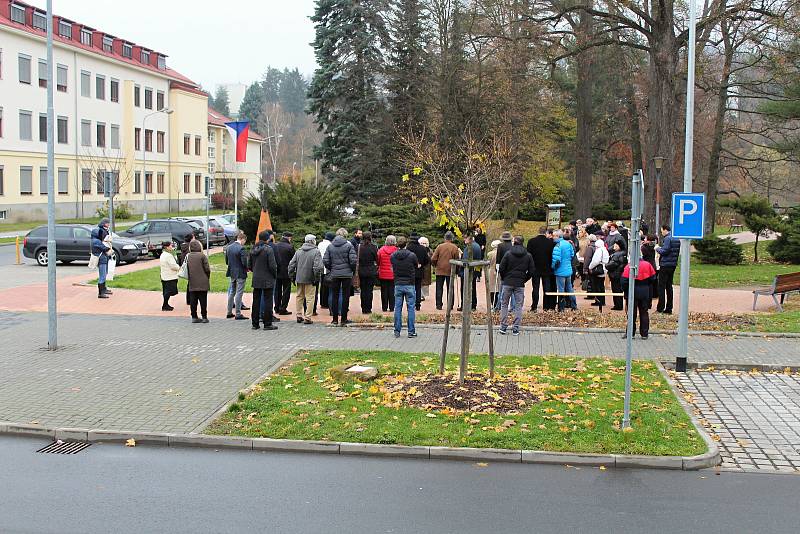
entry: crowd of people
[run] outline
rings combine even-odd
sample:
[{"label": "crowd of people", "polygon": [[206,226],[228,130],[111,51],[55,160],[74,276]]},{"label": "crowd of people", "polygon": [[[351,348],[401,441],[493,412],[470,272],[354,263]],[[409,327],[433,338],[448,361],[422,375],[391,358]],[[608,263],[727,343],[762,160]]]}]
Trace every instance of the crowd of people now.
[{"label": "crowd of people", "polygon": [[[302,245],[295,251],[292,232],[262,231],[250,251],[245,247],[247,239],[243,231],[224,249],[228,282],[227,319],[250,320],[253,329],[275,330],[281,316],[293,315],[288,309],[293,283],[296,287],[295,314],[297,323],[311,325],[320,308],[329,310],[332,327],[350,324],[350,298],[358,294],[362,314],[373,313],[374,287],[379,287],[382,312],[394,312],[394,335],[399,337],[403,328],[403,305],[406,309],[407,336],[416,337],[415,321],[421,302],[430,297],[430,287],[435,279],[434,295],[436,310],[443,310],[446,290],[449,295],[453,272],[463,280],[463,266],[453,271],[451,261],[466,258],[488,261],[488,265],[476,268],[471,278],[472,302],[460,304],[477,308],[477,283],[487,283],[493,309],[500,312],[500,334],[518,335],[522,320],[527,282],[532,281],[530,312],[555,311],[577,310],[576,285],[592,306],[605,307],[607,294],[612,297],[613,310],[622,310],[625,297],[639,318],[640,336],[647,339],[649,331],[649,312],[655,299],[658,313],[672,314],[673,301],[672,284],[680,247],[680,241],[671,237],[669,225],[660,227],[660,239],[648,234],[646,226],[641,231],[641,257],[632,298],[626,294],[630,270],[628,262],[629,231],[620,221],[601,224],[591,218],[573,221],[560,230],[543,227],[525,243],[524,238],[505,231],[487,246],[486,234],[479,227],[464,237],[464,248],[455,245],[455,234],[446,231],[443,242],[432,250],[429,239],[414,232],[407,236],[386,235],[380,247],[369,231],[356,230],[351,239],[344,228],[325,233],[319,244],[314,234],[305,235]],[[199,241],[190,233],[180,247],[176,261],[172,242],[164,242],[160,262],[164,312],[174,310],[168,300],[178,294],[178,278],[187,279],[186,299],[194,323],[207,323],[207,295],[210,288],[211,267]],[[109,234],[106,218],[92,233],[92,254],[99,259],[98,298],[109,298],[104,278],[110,247],[104,240]],[[247,278],[251,275],[252,307],[250,318],[241,313],[250,309],[242,302]]]}]

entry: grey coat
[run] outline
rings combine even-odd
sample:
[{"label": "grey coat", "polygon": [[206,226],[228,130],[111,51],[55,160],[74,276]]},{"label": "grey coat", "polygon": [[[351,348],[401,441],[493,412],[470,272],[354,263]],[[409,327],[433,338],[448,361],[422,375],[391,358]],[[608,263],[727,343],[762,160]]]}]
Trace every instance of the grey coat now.
[{"label": "grey coat", "polygon": [[323,265],[322,256],[317,246],[310,243],[304,243],[300,249],[295,253],[288,265],[288,272],[290,279],[294,280],[296,284],[303,284],[316,283],[321,277],[323,270]]},{"label": "grey coat", "polygon": [[331,278],[352,278],[357,264],[357,258],[355,249],[351,243],[340,236],[336,236],[326,250],[323,262],[328,271]]},{"label": "grey coat", "polygon": [[277,265],[273,249],[266,242],[258,242],[252,249],[250,255],[250,263],[253,274],[252,279],[252,287],[261,289],[274,288],[277,275]]}]

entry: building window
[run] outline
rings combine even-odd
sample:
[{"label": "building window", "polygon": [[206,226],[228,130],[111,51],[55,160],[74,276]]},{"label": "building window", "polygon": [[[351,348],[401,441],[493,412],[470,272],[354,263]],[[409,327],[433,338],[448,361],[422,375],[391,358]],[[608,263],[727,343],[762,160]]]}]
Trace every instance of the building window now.
[{"label": "building window", "polygon": [[147,64],[149,65],[150,61],[150,52],[148,51],[142,50],[140,59],[142,63]]},{"label": "building window", "polygon": [[68,71],[68,67],[64,65],[57,65],[56,77],[57,85],[57,90],[61,92],[67,92],[67,85]]},{"label": "building window", "polygon": [[120,129],[119,125],[112,124],[110,127],[110,147],[113,149],[120,149]]},{"label": "building window", "polygon": [[134,175],[133,193],[136,194],[140,194],[141,192],[141,173],[137,170]]},{"label": "building window", "polygon": [[165,96],[164,92],[160,91],[157,91],[156,98],[156,108],[157,110],[161,110],[165,109]]},{"label": "building window", "polygon": [[214,145],[215,143],[215,131],[211,130],[209,130],[208,133],[208,141],[209,145]]},{"label": "building window", "polygon": [[112,52],[113,50],[113,37],[109,36],[104,36],[102,46],[103,46],[103,50],[107,52]]},{"label": "building window", "polygon": [[136,85],[135,87],[134,85],[134,103],[135,107],[140,107],[140,86]]},{"label": "building window", "polygon": [[66,22],[62,20],[59,23],[59,35],[63,37],[68,39],[72,39],[72,28],[71,24]]},{"label": "building window", "polygon": [[33,27],[39,29],[43,31],[47,31],[47,19],[45,15],[39,12],[33,12],[32,23]]},{"label": "building window", "polygon": [[91,147],[91,121],[87,120],[81,120],[81,145],[85,147]]},{"label": "building window", "polygon": [[67,117],[59,116],[57,119],[57,142],[61,144],[68,144],[68,121]]},{"label": "building window", "polygon": [[194,141],[194,153],[197,157],[201,155],[201,137],[199,136],[195,136]]},{"label": "building window", "polygon": [[81,194],[91,194],[91,169],[82,169],[81,180]]},{"label": "building window", "polygon": [[166,68],[166,64],[165,57],[159,54],[158,59],[158,69],[165,70]]},{"label": "building window", "polygon": [[40,142],[47,142],[48,137],[47,116],[46,114],[39,114],[39,138]]},{"label": "building window", "polygon": [[105,76],[96,75],[96,90],[95,95],[97,99],[104,100],[105,98]]},{"label": "building window", "polygon": [[105,123],[100,123],[98,122],[96,126],[96,144],[98,148],[105,148],[106,144],[105,139]]},{"label": "building window", "polygon": [[184,176],[184,193],[189,194],[190,192],[190,184],[191,176],[189,173],[185,173]]},{"label": "building window", "polygon": [[164,173],[158,173],[157,176],[157,193],[162,194],[164,193],[164,187],[165,177]]},{"label": "building window", "polygon": [[32,112],[20,110],[19,113],[19,134],[20,140],[32,140]]},{"label": "building window", "polygon": [[161,131],[157,131],[157,152],[160,153],[164,153],[165,147],[165,132]]},{"label": "building window", "polygon": [[31,84],[31,57],[26,55],[20,54],[18,57],[19,64],[18,68],[19,74],[19,83]]},{"label": "building window", "polygon": [[58,190],[58,194],[68,194],[68,179],[69,175],[68,168],[58,168],[58,179],[57,184]]},{"label": "building window", "polygon": [[186,155],[190,155],[191,136],[185,133],[184,138],[184,154]]},{"label": "building window", "polygon": [[201,193],[201,175],[199,174],[195,174],[195,193]]},{"label": "building window", "polygon": [[104,176],[105,172],[103,168],[96,171],[96,190],[97,194],[104,194]]},{"label": "building window", "polygon": [[38,64],[38,81],[39,87],[46,88],[47,86],[47,64],[46,60],[39,59]]},{"label": "building window", "polygon": [[214,176],[215,170],[215,163],[211,162],[209,162],[208,165],[208,171],[209,175]]},{"label": "building window", "polygon": [[20,194],[32,194],[32,177],[33,167],[29,166],[20,167]]},{"label": "building window", "polygon": [[215,160],[215,147],[213,146],[209,146],[208,149],[208,160],[213,161]]},{"label": "building window", "polygon": [[46,195],[48,192],[48,188],[47,184],[48,180],[47,171],[47,167],[40,167],[40,195]]},{"label": "building window", "polygon": [[92,42],[92,33],[90,30],[83,28],[85,29],[81,29],[80,36],[80,40],[82,44],[89,46],[91,46]]},{"label": "building window", "polygon": [[127,43],[123,43],[122,49],[122,53],[123,57],[128,58],[132,58],[132,45]]},{"label": "building window", "polygon": [[150,194],[153,192],[152,189],[152,172],[146,172],[145,175],[145,185],[146,193]]},{"label": "building window", "polygon": [[137,151],[141,150],[141,143],[140,139],[141,129],[139,128],[135,128],[134,131],[134,137],[135,151]]},{"label": "building window", "polygon": [[0,165],[0,196],[4,196],[4,167]]},{"label": "building window", "polygon": [[144,107],[147,109],[152,109],[153,101],[153,92],[151,88],[145,88],[144,93]]},{"label": "building window", "polygon": [[110,100],[113,102],[119,102],[119,81],[112,78],[110,82]]},{"label": "building window", "polygon": [[81,96],[86,97],[91,97],[91,73],[86,71],[81,71]]},{"label": "building window", "polygon": [[0,107],[0,138],[4,137],[3,136],[3,109],[4,108]]},{"label": "building window", "polygon": [[12,4],[11,7],[11,20],[18,23],[25,24],[25,11],[24,7]]},{"label": "building window", "polygon": [[145,151],[148,152],[152,152],[153,146],[152,147],[153,135],[153,131],[148,129],[146,129],[144,133],[145,147]]}]

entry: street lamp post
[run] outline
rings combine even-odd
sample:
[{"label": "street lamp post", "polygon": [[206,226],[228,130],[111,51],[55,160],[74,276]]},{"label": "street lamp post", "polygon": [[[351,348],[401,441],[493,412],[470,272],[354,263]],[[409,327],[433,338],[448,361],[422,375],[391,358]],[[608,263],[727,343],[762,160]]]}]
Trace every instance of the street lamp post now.
[{"label": "street lamp post", "polygon": [[655,204],[655,226],[654,233],[657,237],[657,239],[660,243],[660,213],[661,191],[661,174],[664,162],[666,158],[661,156],[655,156],[653,159],[656,171],[656,181]]},{"label": "street lamp post", "polygon": [[143,160],[142,173],[142,179],[144,180],[143,197],[143,220],[148,220],[147,209],[147,193],[146,158],[146,135],[145,124],[148,117],[161,113],[169,115],[174,111],[166,107],[161,109],[152,112],[144,116],[142,122],[142,127],[141,132],[144,137],[142,145]]}]

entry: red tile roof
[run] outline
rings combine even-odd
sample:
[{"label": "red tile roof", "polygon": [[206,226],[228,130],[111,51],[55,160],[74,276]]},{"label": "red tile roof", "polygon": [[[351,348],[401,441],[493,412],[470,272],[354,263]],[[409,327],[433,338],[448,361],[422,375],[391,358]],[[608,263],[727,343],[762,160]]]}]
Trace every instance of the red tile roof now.
[{"label": "red tile roof", "polygon": [[[158,56],[168,57],[166,55],[143,46],[134,44],[127,40],[118,38],[87,25],[53,14],[53,40],[57,42],[102,56],[107,57],[126,64],[146,69],[165,76],[199,90],[199,85],[185,76],[169,68],[162,69],[158,68]],[[46,32],[32,26],[32,12],[45,13],[42,10],[18,0],[0,0],[0,25],[17,29],[33,35],[46,37]],[[123,56],[121,51],[123,42],[151,52],[150,61],[155,64],[143,63],[135,59],[139,54],[133,54],[135,58],[128,58]],[[25,8],[26,12],[26,23],[22,24],[11,20],[10,16],[12,4]],[[72,27],[72,39],[66,38],[60,35],[58,31],[58,24],[60,20],[70,23]],[[80,39],[80,32],[82,28],[92,31],[94,44],[99,42],[100,46],[87,45],[82,43]],[[102,47],[102,38],[96,41],[95,34],[100,34],[114,39],[113,52],[107,52]]]},{"label": "red tile roof", "polygon": [[[208,124],[213,125],[224,128],[226,122],[232,122],[233,120],[209,106],[208,111]],[[263,140],[264,138],[250,129],[248,139],[257,140]]]}]

